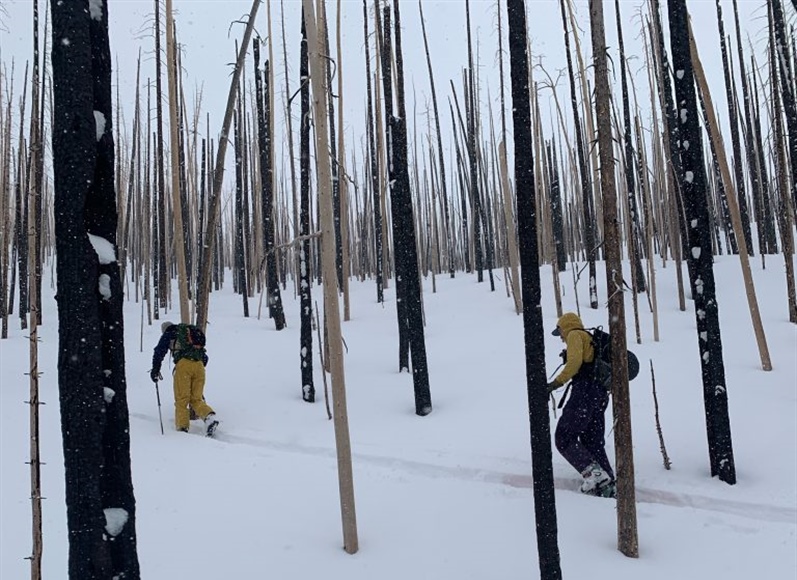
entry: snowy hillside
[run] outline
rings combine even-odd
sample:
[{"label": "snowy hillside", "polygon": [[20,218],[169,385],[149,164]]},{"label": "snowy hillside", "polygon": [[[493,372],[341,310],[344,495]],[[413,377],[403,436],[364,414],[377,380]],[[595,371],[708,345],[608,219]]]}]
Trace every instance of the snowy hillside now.
[{"label": "snowy hillside", "polygon": [[[436,294],[424,280],[427,347],[434,412],[423,419],[414,414],[411,376],[397,373],[398,350],[394,293],[389,289],[385,306],[376,303],[373,283],[352,283],[352,319],[342,325],[348,351],[345,362],[360,551],[352,556],[343,551],[332,420],[327,419],[316,351],[316,404],[303,403],[300,390],[298,304],[284,291],[289,328],[279,333],[265,316],[243,318],[240,298],[228,288],[212,296],[208,344],[209,363],[206,396],[222,420],[217,441],[203,437],[198,421],[188,435],[174,431],[169,365],[160,392],[166,435],[160,433],[155,391],[147,373],[160,324],[142,327],[141,304],[126,302],[126,353],[139,556],[143,579],[224,578],[387,580],[518,580],[538,577],[521,316],[516,316],[501,280],[495,293],[461,272],[455,280],[438,276]],[[718,257],[716,271],[738,485],[730,486],[710,478],[694,313],[678,311],[672,263],[658,272],[661,341],[654,344],[646,297],[641,296],[643,343],[635,344],[628,296],[629,341],[643,368],[631,386],[640,558],[628,559],[617,551],[615,501],[579,495],[577,475],[554,449],[559,540],[564,578],[672,580],[701,578],[787,580],[797,576],[797,330],[788,324],[782,258],[768,257],[765,271],[758,258],[752,263],[774,371],[761,370],[736,257]],[[0,579],[28,578],[30,546],[27,379],[28,343],[15,318],[10,339],[0,342]],[[44,511],[44,578],[66,578],[67,543],[56,363],[57,327],[54,291],[47,280],[41,334],[42,444]],[[663,432],[673,469],[664,471],[654,422],[649,360],[654,363]],[[542,269],[545,324],[552,329],[556,321],[549,267]],[[559,364],[560,340],[546,334],[547,375]],[[606,313],[581,306],[586,325],[606,324]],[[568,271],[563,277],[565,309],[576,308]],[[613,437],[607,431],[609,455],[614,460]]]}]

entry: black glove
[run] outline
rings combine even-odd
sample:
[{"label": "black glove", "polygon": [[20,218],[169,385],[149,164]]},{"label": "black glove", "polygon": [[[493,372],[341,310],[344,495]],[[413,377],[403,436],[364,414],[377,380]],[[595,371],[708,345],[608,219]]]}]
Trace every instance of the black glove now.
[{"label": "black glove", "polygon": [[551,380],[547,385],[547,392],[549,395],[554,391],[563,386],[559,384],[556,380]]},{"label": "black glove", "polygon": [[159,369],[153,369],[151,370],[150,371],[150,376],[152,381],[156,383],[160,380],[162,380],[162,377]]}]

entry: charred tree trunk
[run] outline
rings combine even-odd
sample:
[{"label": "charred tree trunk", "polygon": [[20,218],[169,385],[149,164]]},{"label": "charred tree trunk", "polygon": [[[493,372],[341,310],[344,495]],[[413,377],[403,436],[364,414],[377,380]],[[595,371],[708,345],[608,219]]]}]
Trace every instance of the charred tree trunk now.
[{"label": "charred tree trunk", "polygon": [[578,162],[578,170],[583,201],[584,227],[584,241],[588,264],[590,306],[593,310],[598,308],[595,256],[597,249],[595,241],[593,203],[586,149],[576,93],[575,77],[573,68],[565,6],[565,0],[560,0],[560,6],[564,31],[565,45],[570,83],[571,103],[574,121],[574,131],[576,135]]},{"label": "charred tree trunk", "polygon": [[749,254],[754,255],[750,222],[742,162],[742,157],[738,126],[738,116],[734,96],[734,83],[730,73],[729,58],[726,41],[724,26],[720,1],[716,0],[716,7],[724,76],[728,106],[728,117],[731,131],[735,184],[744,237]]},{"label": "charred tree trunk", "polygon": [[309,266],[311,245],[309,238],[310,228],[310,134],[309,85],[308,44],[305,22],[305,15],[302,11],[300,63],[299,73],[301,86],[300,91],[300,199],[299,232],[301,239],[299,243],[299,287],[300,309],[300,356],[302,395],[304,402],[315,402],[315,391],[313,379],[312,330],[312,279]]},{"label": "charred tree trunk", "polygon": [[[384,8],[384,17],[381,23],[382,29],[381,57],[384,98],[385,116],[388,133],[386,140],[387,146],[387,168],[388,182],[391,199],[392,227],[394,252],[395,286],[399,341],[399,371],[410,370],[409,353],[410,348],[408,332],[408,322],[407,275],[404,270],[407,262],[405,254],[407,247],[401,240],[403,225],[401,221],[403,216],[395,199],[396,173],[399,169],[393,156],[396,145],[392,122],[393,116],[392,41],[392,35],[390,27],[390,8],[387,4]],[[399,213],[395,212],[398,207]]]},{"label": "charred tree trunk", "polygon": [[627,80],[626,63],[622,31],[619,0],[615,0],[615,5],[620,61],[620,68],[624,129],[623,142],[625,153],[625,174],[627,193],[627,198],[631,222],[630,226],[631,238],[628,242],[630,259],[634,273],[633,280],[634,292],[645,292],[647,287],[641,261],[641,248],[640,241],[642,236],[636,197],[636,188],[634,167],[636,159],[634,151]]},{"label": "charred tree trunk", "polygon": [[129,450],[129,424],[126,394],[122,307],[123,297],[116,254],[117,211],[113,181],[114,151],[111,122],[111,69],[106,2],[87,11],[84,4],[51,1],[54,41],[52,45],[54,112],[53,140],[59,331],[58,371],[66,485],[67,524],[69,531],[69,578],[73,580],[104,580],[111,577],[140,578],[136,549],[135,510]]},{"label": "charred tree trunk", "polygon": [[268,96],[271,77],[269,63],[265,63],[262,80],[259,65],[259,49],[260,39],[256,38],[253,44],[253,51],[255,71],[255,91],[260,175],[264,249],[266,264],[266,285],[270,317],[274,320],[277,331],[282,330],[286,325],[277,272],[277,257],[274,252],[275,242],[274,210],[272,182],[273,169],[271,163],[272,136],[269,131],[271,113]]},{"label": "charred tree trunk", "polygon": [[[397,269],[397,281],[399,273],[405,279],[404,298],[406,302],[405,316],[409,351],[411,357],[416,415],[427,416],[432,409],[425,341],[418,262],[413,206],[410,184],[407,149],[407,136],[402,53],[400,16],[398,0],[394,0],[395,24],[394,30],[395,40],[397,100],[398,116],[390,116],[388,125],[390,132],[388,151],[389,165],[392,169],[391,206],[393,221],[394,244],[397,264],[401,260],[401,270]],[[389,12],[386,6],[386,37],[390,35]]]},{"label": "charred tree trunk", "polygon": [[537,241],[537,224],[535,216],[536,200],[530,106],[525,2],[521,0],[507,0],[507,11],[514,138],[514,158],[520,257],[527,387],[532,458],[532,473],[540,580],[560,580],[562,576],[558,544],[558,534],[555,501],[549,412],[547,406],[544,341]]},{"label": "charred tree trunk", "polygon": [[774,30],[775,53],[781,84],[782,99],[786,120],[789,156],[791,171],[790,194],[793,207],[797,205],[797,100],[794,93],[794,81],[791,68],[791,63],[782,7],[780,0],[772,0],[769,4],[771,11],[771,25]]},{"label": "charred tree trunk", "polygon": [[363,0],[364,38],[366,73],[367,125],[367,137],[369,154],[374,228],[374,265],[377,295],[377,302],[384,303],[384,287],[383,278],[384,274],[383,251],[383,231],[379,171],[378,154],[374,132],[374,112],[370,56],[370,43],[368,37],[368,23],[367,0]]},{"label": "charred tree trunk", "polygon": [[451,278],[455,277],[454,259],[453,252],[454,245],[450,237],[450,216],[448,202],[448,197],[444,155],[438,105],[437,100],[431,58],[429,50],[423,13],[421,0],[419,0],[419,8],[422,32],[429,76],[432,102],[437,140],[437,150],[440,175],[440,195],[442,200],[444,240],[447,248],[448,268],[449,274]]},{"label": "charred tree trunk", "polygon": [[551,222],[552,220],[553,237],[555,248],[555,259],[558,272],[565,272],[567,265],[567,260],[566,251],[564,240],[564,232],[559,173],[558,164],[555,148],[549,142],[546,146],[548,158],[548,164],[550,188]]},{"label": "charred tree trunk", "polygon": [[730,484],[736,483],[736,477],[731,435],[718,308],[716,297],[706,195],[706,176],[689,40],[688,17],[685,0],[668,0],[668,9],[676,98],[680,128],[680,138],[678,145],[681,163],[681,171],[678,176],[684,201],[685,216],[690,229],[688,259],[692,264],[690,272],[694,294],[696,321],[702,374],[711,474]]},{"label": "charred tree trunk", "polygon": [[236,276],[236,291],[242,295],[243,317],[249,317],[248,293],[246,263],[246,251],[244,241],[244,227],[243,166],[242,150],[244,146],[242,136],[241,120],[242,116],[241,109],[239,108],[234,119],[234,144],[235,166],[235,220],[234,269]]}]

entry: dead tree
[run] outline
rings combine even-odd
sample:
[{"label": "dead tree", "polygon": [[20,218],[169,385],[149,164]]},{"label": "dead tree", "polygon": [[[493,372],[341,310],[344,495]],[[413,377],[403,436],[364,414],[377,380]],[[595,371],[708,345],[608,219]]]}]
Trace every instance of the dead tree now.
[{"label": "dead tree", "polygon": [[[256,38],[253,44],[256,110],[257,116],[257,135],[261,189],[260,193],[264,247],[264,258],[266,262],[266,285],[270,317],[274,320],[277,331],[282,330],[286,325],[277,272],[277,257],[274,251],[275,242],[274,209],[272,178],[271,154],[273,135],[269,132],[271,111],[268,95],[271,76],[269,62],[266,62],[262,75],[259,69],[260,39]],[[266,86],[264,91],[264,81]]]},{"label": "dead tree", "polygon": [[405,331],[407,350],[406,368],[409,368],[409,356],[411,355],[416,415],[427,416],[432,410],[421,301],[421,284],[418,272],[417,247],[407,154],[407,136],[400,20],[399,4],[394,1],[395,22],[396,86],[397,115],[393,115],[392,98],[392,79],[390,63],[390,41],[391,31],[389,6],[385,5],[383,63],[386,115],[389,132],[388,145],[388,166],[391,197],[391,210],[393,221],[393,238],[395,251],[397,308],[399,320],[399,328]]},{"label": "dead tree", "polygon": [[529,412],[532,459],[532,473],[540,580],[560,580],[562,576],[560,561],[551,449],[550,420],[547,403],[545,367],[544,334],[541,308],[541,290],[537,242],[536,199],[529,91],[529,67],[527,51],[526,9],[524,0],[507,0],[507,14],[514,137],[514,160],[522,288],[526,379]]},{"label": "dead tree", "polygon": [[315,399],[315,391],[313,379],[312,332],[312,278],[310,272],[310,258],[311,246],[309,237],[310,231],[310,105],[308,51],[308,44],[304,9],[302,13],[300,60],[299,74],[300,82],[300,191],[299,234],[302,239],[299,243],[299,288],[300,310],[300,358],[302,393],[303,400],[312,403]]},{"label": "dead tree", "polygon": [[603,198],[603,209],[609,320],[612,360],[612,398],[617,476],[617,526],[618,548],[625,556],[637,558],[639,554],[638,545],[630,400],[628,388],[628,361],[626,333],[623,272],[619,222],[617,214],[617,201],[611,121],[611,102],[602,0],[589,0],[592,38],[592,47],[595,75],[595,105],[599,146],[601,190]]},{"label": "dead tree", "polygon": [[560,0],[561,13],[564,32],[565,47],[570,83],[571,104],[574,122],[574,131],[576,135],[576,143],[578,166],[578,171],[583,201],[583,209],[584,217],[583,221],[585,250],[587,254],[589,283],[590,307],[594,309],[598,308],[595,256],[597,250],[595,240],[593,202],[587,158],[586,148],[576,93],[575,78],[573,68],[565,6],[565,0]]},{"label": "dead tree", "polygon": [[384,273],[383,250],[383,232],[378,155],[379,155],[374,134],[374,98],[372,94],[372,81],[370,59],[370,43],[368,37],[368,23],[367,0],[363,0],[363,18],[366,73],[367,125],[367,138],[369,155],[372,196],[372,206],[374,226],[374,265],[377,295],[377,302],[384,303],[384,286],[383,279]]},{"label": "dead tree", "polygon": [[66,484],[67,527],[70,532],[68,570],[70,580],[106,579],[113,577],[137,579],[141,576],[136,552],[135,503],[131,474],[124,352],[123,295],[116,255],[117,212],[114,185],[114,143],[112,135],[111,72],[107,4],[68,3],[52,0],[53,27],[52,64],[53,76],[53,138],[59,334],[58,375]]},{"label": "dead tree", "polygon": [[690,270],[701,364],[711,475],[718,475],[721,480],[729,484],[735,484],[736,477],[731,435],[719,318],[719,310],[716,296],[706,194],[706,175],[689,40],[688,17],[685,0],[668,0],[668,9],[676,101],[678,105],[677,117],[680,127],[680,137],[678,144],[681,165],[678,177],[684,202],[685,217],[689,228],[689,246],[688,261],[692,263]]}]

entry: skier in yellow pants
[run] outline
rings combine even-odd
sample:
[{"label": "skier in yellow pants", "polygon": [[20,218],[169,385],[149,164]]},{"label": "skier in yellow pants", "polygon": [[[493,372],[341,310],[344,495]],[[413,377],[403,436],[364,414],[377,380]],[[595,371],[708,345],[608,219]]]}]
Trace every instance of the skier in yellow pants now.
[{"label": "skier in yellow pants", "polygon": [[150,376],[154,383],[161,379],[160,368],[167,351],[171,351],[175,366],[173,374],[173,381],[175,405],[175,426],[178,431],[188,432],[190,421],[189,407],[205,422],[207,436],[213,436],[219,423],[214,410],[204,401],[205,368],[208,358],[205,348],[205,335],[197,326],[186,324],[174,324],[167,321],[161,325],[162,335],[154,351]]}]

